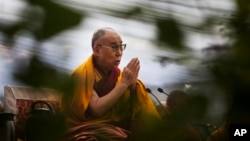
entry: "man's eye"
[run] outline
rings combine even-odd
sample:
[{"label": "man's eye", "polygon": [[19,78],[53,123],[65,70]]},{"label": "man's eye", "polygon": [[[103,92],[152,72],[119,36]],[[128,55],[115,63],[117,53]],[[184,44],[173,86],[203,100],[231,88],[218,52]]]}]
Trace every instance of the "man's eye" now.
[{"label": "man's eye", "polygon": [[116,49],[120,46],[117,45],[112,45],[112,48]]}]

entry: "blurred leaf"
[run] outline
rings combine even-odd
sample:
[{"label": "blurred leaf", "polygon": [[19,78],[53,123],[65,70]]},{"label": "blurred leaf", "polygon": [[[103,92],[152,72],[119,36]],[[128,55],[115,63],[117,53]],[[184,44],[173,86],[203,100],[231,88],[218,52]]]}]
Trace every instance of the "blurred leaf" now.
[{"label": "blurred leaf", "polygon": [[44,1],[30,0],[31,4],[36,4],[42,7],[45,11],[46,15],[45,14],[45,19],[42,27],[36,34],[37,38],[40,40],[44,40],[53,36],[58,33],[62,31],[78,24],[81,22],[83,15],[63,6],[53,2],[49,0]]},{"label": "blurred leaf", "polygon": [[225,18],[226,19],[221,19],[221,17],[209,16],[205,18],[205,19],[200,25],[196,26],[196,29],[199,29],[197,30],[196,31],[200,30],[198,31],[200,32],[204,32],[208,33],[213,32],[213,27],[216,26],[224,24],[225,21],[222,21],[227,19]]},{"label": "blurred leaf", "polygon": [[13,38],[16,33],[21,29],[24,27],[24,23],[22,22],[20,23],[15,23],[12,25],[1,25],[0,27],[0,31],[2,31],[5,36],[4,43],[7,47],[13,47],[14,42]]},{"label": "blurred leaf", "polygon": [[142,8],[138,6],[135,6],[133,7],[129,10],[128,11],[123,13],[124,17],[124,18],[128,18],[134,15],[141,14],[142,14]]},{"label": "blurred leaf", "polygon": [[18,66],[16,70],[17,70],[14,74],[15,79],[24,83],[30,86],[37,87],[45,87],[57,89],[62,91],[67,92],[71,91],[72,82],[73,82],[68,74],[61,72],[55,69],[55,67],[41,61],[37,56],[33,56],[30,61],[29,65],[27,66]]},{"label": "blurred leaf", "polygon": [[5,25],[0,27],[0,28],[9,40],[11,41],[11,40],[15,34],[21,30],[25,29],[30,31],[35,34],[36,38],[39,40],[44,40],[50,38],[55,35],[65,30],[74,26],[75,26],[81,22],[84,16],[83,12],[79,13],[68,8],[51,1],[52,0],[28,0],[29,3],[33,5],[37,5],[42,8],[45,12],[45,17],[41,26],[34,26],[38,21],[36,20],[41,20],[44,18],[43,15],[41,15],[37,14],[37,11],[33,11],[38,9],[31,9],[27,11],[24,11],[30,8],[29,7],[21,12],[26,14],[27,17],[23,17],[18,21],[10,25]]},{"label": "blurred leaf", "polygon": [[180,28],[176,20],[167,18],[169,19],[157,19],[156,23],[158,30],[158,38],[157,36],[158,41],[165,43],[171,46],[168,46],[174,49],[182,49],[184,48],[183,43],[184,36],[183,32]]},{"label": "blurred leaf", "polygon": [[18,31],[24,27],[24,23],[22,22],[18,23],[15,23],[15,24],[5,28],[4,30],[3,28],[3,32],[7,37],[12,38]]},{"label": "blurred leaf", "polygon": [[174,57],[160,55],[156,56],[155,62],[156,61],[158,62],[164,67],[169,64],[173,63],[180,64],[184,62],[184,64],[186,60],[191,59],[191,57],[186,56]]},{"label": "blurred leaf", "polygon": [[[98,9],[101,9],[101,11],[106,11],[110,14],[108,15],[112,15],[112,16],[121,18],[126,19],[132,18],[136,19],[136,18],[144,16],[142,13],[142,12],[144,9],[140,6],[133,6],[126,8],[126,10],[117,8],[118,9],[111,9],[108,7],[102,7]],[[137,17],[132,17],[136,15],[137,15]]]}]

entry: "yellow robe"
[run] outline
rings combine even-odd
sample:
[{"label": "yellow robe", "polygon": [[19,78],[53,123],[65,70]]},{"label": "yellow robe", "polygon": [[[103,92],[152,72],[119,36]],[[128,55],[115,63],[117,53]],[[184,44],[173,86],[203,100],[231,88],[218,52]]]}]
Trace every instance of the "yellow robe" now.
[{"label": "yellow robe", "polygon": [[[98,72],[94,67],[93,61],[93,57],[91,55],[87,60],[87,61],[82,64],[78,67],[76,69],[73,73],[73,77],[77,79],[77,82],[74,89],[74,93],[71,101],[69,105],[67,105],[69,109],[69,114],[70,120],[77,123],[88,122],[92,122],[97,123],[95,122],[106,123],[118,122],[126,116],[128,108],[131,103],[128,103],[131,93],[129,89],[125,91],[124,95],[119,100],[113,107],[112,109],[103,116],[99,118],[90,117],[86,115],[86,113],[92,93],[93,93],[94,83],[99,81],[101,79],[101,75]],[[159,117],[159,115],[152,100],[151,99],[150,95],[146,92],[145,87],[141,81],[137,80],[136,84],[136,88],[135,101],[132,108],[132,119],[139,111],[154,116]],[[116,83],[118,83],[121,79],[121,72]]]}]

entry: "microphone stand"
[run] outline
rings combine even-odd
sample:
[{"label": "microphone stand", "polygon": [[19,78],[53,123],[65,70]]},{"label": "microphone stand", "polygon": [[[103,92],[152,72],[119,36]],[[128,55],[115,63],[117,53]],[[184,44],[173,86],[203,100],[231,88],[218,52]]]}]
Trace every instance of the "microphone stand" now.
[{"label": "microphone stand", "polygon": [[167,111],[166,110],[163,106],[158,98],[152,93],[151,89],[147,88],[145,90],[153,96],[157,101],[160,105],[161,107],[164,111],[165,115],[167,115]]},{"label": "microphone stand", "polygon": [[175,101],[172,97],[171,98],[169,94],[165,92],[162,88],[160,88],[156,89],[161,93],[166,94],[164,95],[168,96],[169,99],[175,104],[177,103]]}]

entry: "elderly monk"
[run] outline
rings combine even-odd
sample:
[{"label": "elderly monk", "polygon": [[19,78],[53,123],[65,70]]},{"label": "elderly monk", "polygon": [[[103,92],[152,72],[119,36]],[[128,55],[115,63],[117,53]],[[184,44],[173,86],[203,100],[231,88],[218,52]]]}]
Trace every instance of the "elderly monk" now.
[{"label": "elderly monk", "polygon": [[73,77],[76,81],[73,94],[70,98],[67,98],[65,108],[68,118],[70,128],[68,132],[68,140],[134,140],[136,135],[142,135],[146,129],[153,129],[149,126],[153,125],[153,120],[158,121],[156,120],[160,119],[155,107],[149,95],[145,90],[145,87],[141,81],[137,79],[140,68],[140,63],[138,58],[132,58],[122,71],[118,67],[121,61],[124,49],[126,48],[126,44],[124,44],[120,36],[114,29],[108,28],[101,28],[94,33],[92,39],[92,46],[93,54],[73,72]]}]

